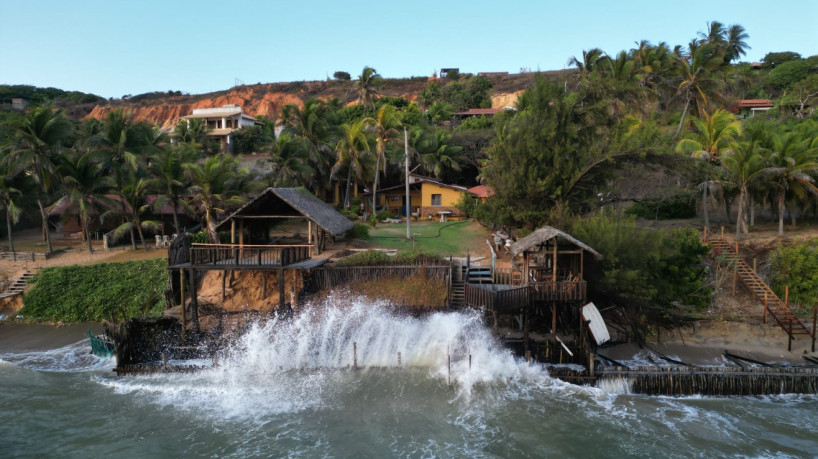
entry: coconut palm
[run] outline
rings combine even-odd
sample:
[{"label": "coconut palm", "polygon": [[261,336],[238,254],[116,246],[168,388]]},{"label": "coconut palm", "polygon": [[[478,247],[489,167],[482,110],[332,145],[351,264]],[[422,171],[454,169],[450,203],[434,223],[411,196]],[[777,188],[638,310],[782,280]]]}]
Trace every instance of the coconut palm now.
[{"label": "coconut palm", "polygon": [[314,174],[314,170],[309,165],[303,149],[299,148],[299,144],[289,132],[282,132],[267,148],[270,158],[270,170],[272,177],[272,186],[297,186],[303,183],[307,183]]},{"label": "coconut palm", "polygon": [[337,159],[335,164],[332,169],[332,176],[336,176],[344,166],[347,168],[346,190],[344,201],[344,208],[348,209],[350,206],[350,199],[351,181],[354,175],[356,180],[363,182],[367,174],[365,160],[370,152],[370,148],[369,141],[366,134],[366,127],[365,120],[360,120],[350,124],[342,124],[343,134],[336,146]]},{"label": "coconut palm", "polygon": [[11,154],[4,160],[24,167],[37,184],[36,191],[36,200],[40,213],[42,226],[43,238],[46,242],[48,252],[52,251],[50,233],[47,226],[46,201],[59,183],[59,175],[55,173],[57,158],[64,144],[69,138],[73,130],[73,125],[63,114],[62,110],[54,110],[51,106],[36,107],[28,114],[16,128],[13,148]]},{"label": "coconut palm", "polygon": [[314,190],[318,194],[324,193],[330,186],[331,167],[333,163],[333,152],[330,146],[336,133],[329,104],[325,102],[311,98],[304,101],[303,108],[291,103],[282,108],[281,120],[284,125],[284,132],[290,133],[307,160],[307,164],[314,172],[306,186]]},{"label": "coconut palm", "polygon": [[721,158],[721,164],[727,172],[730,180],[739,190],[738,213],[736,223],[736,240],[740,239],[742,233],[748,233],[744,209],[747,207],[748,185],[769,171],[764,158],[761,153],[759,144],[755,142],[740,142],[732,145],[728,153]]},{"label": "coconut palm", "polygon": [[410,132],[410,145],[418,156],[422,172],[440,179],[449,178],[452,171],[460,171],[463,160],[463,147],[451,144],[452,133],[440,128],[434,131],[427,131],[417,127]]},{"label": "coconut palm", "polygon": [[173,221],[175,232],[181,231],[178,215],[179,209],[186,206],[185,196],[189,195],[190,181],[184,165],[195,162],[199,154],[194,147],[182,144],[179,148],[163,149],[152,155],[148,167],[151,177],[149,185],[158,195],[154,203],[154,210],[159,211],[167,205],[171,206],[173,214]]},{"label": "coconut palm", "polygon": [[220,214],[225,212],[231,206],[239,205],[245,201],[240,195],[241,191],[238,186],[245,171],[239,169],[237,159],[229,154],[208,157],[203,164],[197,163],[188,163],[184,165],[192,184],[190,190],[194,207],[203,215],[205,226],[212,243],[219,243],[218,236],[216,232],[216,222]]},{"label": "coconut palm", "polygon": [[[158,230],[160,223],[153,220],[143,220],[142,215],[148,211],[151,207],[148,203],[148,196],[151,191],[151,183],[150,179],[144,177],[140,177],[133,171],[126,175],[122,188],[117,193],[121,201],[125,206],[126,212],[123,216],[125,217],[125,222],[115,229],[113,234],[114,238],[118,239],[127,232],[137,231],[143,250],[147,251],[148,249],[144,236],[143,229],[154,232]],[[136,244],[134,239],[132,239],[132,250],[136,250]]]},{"label": "coconut palm", "polygon": [[777,194],[779,221],[779,236],[783,236],[783,227],[785,204],[785,199],[788,192],[804,197],[808,195],[818,195],[818,188],[814,183],[814,178],[810,175],[818,171],[818,158],[816,158],[815,151],[809,148],[807,142],[796,133],[791,132],[782,134],[777,132],[772,135],[772,144],[771,153],[769,157],[770,171]]},{"label": "coconut palm", "polygon": [[2,169],[0,176],[0,203],[5,211],[9,245],[8,249],[11,254],[15,252],[12,230],[12,225],[18,222],[22,214],[22,206],[23,192],[21,189],[22,180],[26,177],[21,169],[12,164],[5,163],[0,166]]},{"label": "coconut palm", "polygon": [[377,190],[380,171],[382,166],[384,174],[386,173],[386,157],[385,155],[387,143],[398,136],[398,129],[401,125],[395,111],[395,106],[384,104],[377,110],[375,118],[370,120],[372,130],[374,131],[376,146],[376,160],[375,175],[373,187],[373,194],[372,209],[374,213],[377,208]]},{"label": "coconut palm", "polygon": [[94,152],[78,152],[62,156],[58,169],[63,179],[63,197],[58,200],[55,206],[67,201],[68,207],[74,209],[78,212],[85,237],[87,241],[89,253],[93,253],[93,249],[89,229],[91,219],[94,214],[101,214],[104,207],[109,209],[113,207],[111,200],[106,197],[106,193],[110,192],[114,183],[110,176],[103,173],[102,164],[99,160],[99,155]]},{"label": "coconut palm", "polygon": [[[742,126],[732,113],[719,109],[711,115],[707,114],[702,118],[693,118],[695,130],[689,133],[676,144],[676,152],[688,152],[694,157],[705,159],[709,164],[718,165],[722,153],[726,152],[742,133]],[[712,183],[712,177],[708,175],[703,183],[702,190],[702,203],[705,226],[709,226],[708,200],[709,189]]]},{"label": "coconut palm", "polygon": [[701,44],[694,42],[689,45],[689,53],[676,59],[677,65],[677,71],[681,80],[677,88],[676,94],[684,101],[684,106],[678,127],[674,136],[677,137],[681,131],[691,104],[695,105],[699,117],[704,117],[708,110],[711,98],[723,101],[724,99],[719,92],[720,81],[717,77],[717,72],[725,63],[725,49],[716,45],[707,43]]},{"label": "coconut palm", "polygon": [[366,115],[370,109],[374,108],[374,100],[378,94],[379,88],[383,82],[383,79],[373,67],[365,66],[355,83],[358,93],[358,101],[360,105],[364,107],[364,114]]}]

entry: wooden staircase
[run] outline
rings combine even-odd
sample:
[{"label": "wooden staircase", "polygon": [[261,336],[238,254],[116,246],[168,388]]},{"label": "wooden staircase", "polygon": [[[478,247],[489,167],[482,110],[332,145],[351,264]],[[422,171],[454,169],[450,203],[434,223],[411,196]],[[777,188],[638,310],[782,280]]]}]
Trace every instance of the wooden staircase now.
[{"label": "wooden staircase", "polygon": [[465,265],[455,261],[452,267],[452,280],[451,303],[451,307],[465,307],[465,284],[494,284],[492,266]]},{"label": "wooden staircase", "polygon": [[720,238],[705,241],[710,244],[712,253],[724,257],[726,261],[734,263],[737,276],[758,302],[767,307],[767,312],[790,337],[795,340],[797,336],[808,336],[814,340],[813,334],[800,319],[796,317],[786,302],[782,301],[773,291],[758,275],[736,252],[734,246]]},{"label": "wooden staircase", "polygon": [[29,280],[34,277],[34,273],[29,271],[25,271],[20,278],[13,280],[9,285],[7,290],[2,296],[12,296],[22,294]]}]

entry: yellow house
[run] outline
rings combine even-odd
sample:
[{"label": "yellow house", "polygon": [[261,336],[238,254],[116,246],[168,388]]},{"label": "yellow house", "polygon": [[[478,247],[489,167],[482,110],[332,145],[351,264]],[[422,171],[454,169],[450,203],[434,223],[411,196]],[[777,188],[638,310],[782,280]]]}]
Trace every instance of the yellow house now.
[{"label": "yellow house", "polygon": [[[409,179],[411,215],[426,219],[437,218],[443,215],[459,217],[463,213],[455,207],[463,194],[468,192],[467,187],[446,184],[436,179],[410,173]],[[400,216],[406,216],[405,203],[405,183],[379,190],[377,194],[378,211],[386,210]],[[361,195],[367,207],[371,207],[372,192]]]}]

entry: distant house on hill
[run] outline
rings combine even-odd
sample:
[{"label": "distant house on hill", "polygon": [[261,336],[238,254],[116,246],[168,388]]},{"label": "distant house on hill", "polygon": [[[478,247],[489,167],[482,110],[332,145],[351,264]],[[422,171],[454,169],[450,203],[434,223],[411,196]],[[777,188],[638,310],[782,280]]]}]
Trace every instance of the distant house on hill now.
[{"label": "distant house on hill", "polygon": [[762,112],[770,110],[773,106],[771,99],[745,99],[737,101],[734,107],[734,113],[736,113],[739,119],[744,119],[755,116],[756,112]]},{"label": "distant house on hill", "polygon": [[28,105],[29,105],[27,100],[22,98],[13,98],[12,101],[12,108],[16,110],[25,110]]},{"label": "distant house on hill", "polygon": [[234,104],[229,104],[218,108],[205,108],[193,109],[193,114],[180,118],[184,120],[197,119],[204,119],[209,130],[208,135],[216,138],[220,141],[222,152],[233,152],[233,144],[231,140],[231,135],[234,131],[250,126],[263,124],[254,118],[242,112],[242,107]]},{"label": "distant house on hill", "polygon": [[489,186],[485,185],[480,185],[468,189],[469,192],[475,199],[479,199],[482,203],[486,203],[487,199],[495,194],[493,188]]},{"label": "distant house on hill", "polygon": [[[446,184],[435,178],[427,177],[411,173],[409,177],[410,199],[410,213],[414,216],[427,219],[440,217],[444,215],[457,217],[462,216],[462,212],[455,207],[464,193],[468,193],[468,188],[457,185]],[[406,216],[405,200],[405,183],[377,190],[378,211],[386,210],[396,215]],[[371,206],[372,192],[361,194],[363,205]]]}]

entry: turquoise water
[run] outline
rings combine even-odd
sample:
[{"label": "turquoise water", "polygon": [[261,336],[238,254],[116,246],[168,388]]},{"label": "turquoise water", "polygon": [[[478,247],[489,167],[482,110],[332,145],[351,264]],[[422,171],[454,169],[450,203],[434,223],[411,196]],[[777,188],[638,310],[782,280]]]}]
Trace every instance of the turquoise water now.
[{"label": "turquoise water", "polygon": [[[459,313],[437,314],[416,320],[391,314],[387,306],[337,297],[313,311],[287,323],[267,322],[236,338],[236,345],[221,357],[219,366],[199,373],[119,377],[111,372],[115,362],[88,355],[88,339],[60,349],[23,354],[0,354],[0,457],[58,456],[63,457],[176,457],[181,455],[243,457],[298,456],[363,457],[818,457],[818,397],[798,395],[722,398],[688,397],[650,397],[628,394],[626,387],[595,388],[574,386],[550,378],[542,368],[525,364],[495,344],[476,315]],[[360,369],[350,368],[355,351]],[[448,356],[454,361],[449,373]]]}]

